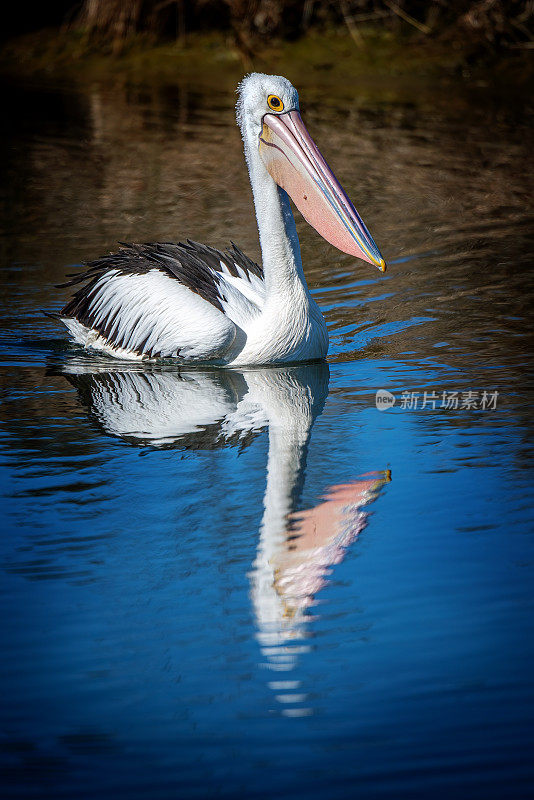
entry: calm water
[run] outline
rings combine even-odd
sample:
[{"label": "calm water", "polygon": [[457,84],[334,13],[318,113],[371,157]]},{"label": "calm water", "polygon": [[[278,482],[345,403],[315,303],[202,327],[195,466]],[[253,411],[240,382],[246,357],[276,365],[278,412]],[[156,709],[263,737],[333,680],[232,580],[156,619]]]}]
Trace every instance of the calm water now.
[{"label": "calm water", "polygon": [[[170,240],[188,236],[224,247],[230,237],[257,259],[256,233],[230,88],[39,85],[3,88],[4,215],[2,221],[1,483],[4,517],[1,541],[2,685],[1,759],[6,797],[87,798],[275,797],[284,798],[519,798],[531,796],[534,701],[533,572],[529,366],[529,312],[533,301],[529,110],[508,92],[500,96],[486,86],[332,88],[311,86],[301,94],[304,120],[365,219],[391,267],[385,276],[334,250],[299,221],[305,270],[331,330],[330,364],[252,371],[133,367],[91,357],[67,345],[64,334],[39,310],[60,308],[66,293],[53,287],[73,265],[112,249],[117,240]],[[383,387],[396,395],[395,407],[378,412],[374,393]]]}]

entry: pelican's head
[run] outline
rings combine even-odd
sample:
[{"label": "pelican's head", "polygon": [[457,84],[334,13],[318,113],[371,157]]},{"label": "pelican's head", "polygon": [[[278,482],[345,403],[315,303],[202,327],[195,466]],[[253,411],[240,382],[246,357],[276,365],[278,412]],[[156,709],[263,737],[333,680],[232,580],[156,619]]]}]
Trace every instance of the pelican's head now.
[{"label": "pelican's head", "polygon": [[340,250],[377,266],[381,271],[385,271],[386,265],[370,233],[306,129],[300,115],[298,92],[285,77],[252,73],[240,83],[238,90],[237,116],[246,144],[251,147],[257,146],[262,161],[274,181],[288,193],[303,216],[325,239]]}]

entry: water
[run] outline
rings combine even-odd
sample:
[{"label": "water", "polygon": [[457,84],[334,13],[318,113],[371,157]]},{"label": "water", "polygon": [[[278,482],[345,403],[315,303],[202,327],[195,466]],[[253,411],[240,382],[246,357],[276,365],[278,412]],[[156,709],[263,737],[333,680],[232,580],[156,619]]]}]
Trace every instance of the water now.
[{"label": "water", "polygon": [[[266,370],[199,370],[121,365],[76,351],[41,309],[58,309],[66,293],[54,288],[73,264],[111,250],[117,240],[170,240],[186,236],[224,247],[230,237],[257,259],[256,233],[230,89],[191,85],[142,87],[110,82],[107,86],[37,84],[2,88],[9,121],[2,135],[6,175],[2,229],[2,404],[1,477],[4,517],[0,554],[3,633],[1,758],[5,797],[82,798],[259,797],[360,798],[520,798],[532,795],[533,693],[531,460],[528,313],[532,304],[529,107],[486,86],[307,87],[302,103],[305,122],[361,212],[391,266],[386,276],[335,251],[299,220],[304,263],[311,287],[327,318],[331,337],[329,364]],[[378,412],[374,395],[381,387],[395,394],[395,407]],[[459,408],[443,408],[443,393],[459,392]],[[478,409],[461,408],[472,391]]]}]

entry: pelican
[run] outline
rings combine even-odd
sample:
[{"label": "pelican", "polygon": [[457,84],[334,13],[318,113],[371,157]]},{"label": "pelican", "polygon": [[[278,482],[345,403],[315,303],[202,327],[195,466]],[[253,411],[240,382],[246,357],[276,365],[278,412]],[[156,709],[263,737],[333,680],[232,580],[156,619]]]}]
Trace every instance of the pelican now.
[{"label": "pelican", "polygon": [[123,244],[118,251],[85,264],[86,269],[62,285],[79,287],[57,316],[67,328],[73,341],[87,349],[129,360],[177,359],[181,362],[239,366],[280,364],[325,358],[329,346],[325,320],[310,293],[304,275],[297,232],[289,198],[320,235],[339,250],[370,263],[385,271],[385,263],[370,233],[305,128],[300,115],[298,93],[285,77],[253,73],[244,78],[238,88],[237,121],[241,131],[254,201],[263,265],[257,265],[233,243],[225,252],[190,240],[174,243]]}]

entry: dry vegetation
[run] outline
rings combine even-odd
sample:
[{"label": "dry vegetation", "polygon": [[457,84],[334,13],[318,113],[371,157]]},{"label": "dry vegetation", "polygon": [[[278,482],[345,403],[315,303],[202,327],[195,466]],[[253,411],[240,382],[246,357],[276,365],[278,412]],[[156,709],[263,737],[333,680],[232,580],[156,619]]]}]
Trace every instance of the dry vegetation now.
[{"label": "dry vegetation", "polygon": [[531,54],[534,49],[534,0],[84,0],[76,6],[69,0],[54,0],[40,9],[40,16],[24,15],[21,7],[17,26],[0,31],[4,44],[0,53],[0,72],[19,75],[30,74],[105,76],[112,72],[128,74],[135,80],[171,78],[178,74],[194,76],[215,72],[233,82],[242,70],[291,71],[292,66],[318,72],[330,70],[338,82],[344,74],[364,76],[460,74],[467,77],[490,69],[499,80],[526,86],[533,75]]},{"label": "dry vegetation", "polygon": [[115,51],[120,50],[129,37],[139,33],[149,34],[157,40],[172,38],[184,39],[189,31],[203,29],[231,30],[239,50],[249,56],[259,51],[267,38],[296,39],[312,28],[323,28],[334,25],[345,25],[357,48],[366,46],[366,31],[370,26],[379,27],[400,37],[410,32],[421,37],[441,38],[453,37],[474,52],[485,50],[495,52],[508,49],[529,49],[533,47],[534,1],[529,0],[386,0],[251,0],[84,0],[80,13],[71,23],[101,41],[109,41]]}]

